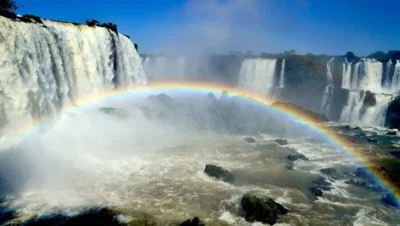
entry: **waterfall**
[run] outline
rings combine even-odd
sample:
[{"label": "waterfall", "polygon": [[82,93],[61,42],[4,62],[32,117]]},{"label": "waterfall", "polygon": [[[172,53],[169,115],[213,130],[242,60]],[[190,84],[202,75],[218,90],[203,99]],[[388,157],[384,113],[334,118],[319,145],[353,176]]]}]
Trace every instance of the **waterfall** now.
[{"label": "waterfall", "polygon": [[348,62],[346,58],[345,61],[345,63],[343,63],[343,70],[342,87],[344,89],[351,89],[351,74],[352,62]]},{"label": "waterfall", "polygon": [[144,70],[147,77],[150,81],[158,81],[181,80],[185,79],[186,75],[186,57],[176,57],[154,56],[146,57],[144,64]]},{"label": "waterfall", "polygon": [[0,107],[0,126],[10,121],[26,120],[33,121],[47,115],[58,112],[63,106],[76,103],[82,98],[92,93],[104,92],[118,88],[127,88],[136,85],[145,85],[147,81],[142,68],[141,60],[133,43],[125,36],[101,27],[91,27],[84,25],[75,25],[68,23],[43,20],[43,24],[33,23],[16,22],[0,16]]},{"label": "waterfall", "polygon": [[322,113],[328,116],[329,114],[330,109],[330,105],[333,95],[333,82],[332,69],[334,58],[334,56],[332,59],[327,62],[327,72],[326,70],[327,78],[327,85],[324,90],[321,107],[321,113]]},{"label": "waterfall", "polygon": [[398,60],[397,59],[395,66],[392,78],[391,88],[391,92],[396,94],[399,93],[400,89],[400,61]]},{"label": "waterfall", "polygon": [[[398,59],[393,66],[393,62],[390,60],[384,64],[374,59],[364,58],[354,64],[352,64],[346,60],[343,66],[343,77],[342,88],[350,90],[347,105],[343,108],[340,121],[349,123],[358,124],[369,125],[384,126],[386,111],[388,105],[393,95],[396,95],[400,88],[400,64]],[[366,90],[374,94],[376,104],[373,106],[363,106]],[[350,77],[351,71],[353,72]]]},{"label": "waterfall", "polygon": [[282,63],[280,74],[279,87],[280,88],[284,88],[284,84],[285,80],[284,78],[285,72],[285,58],[284,60],[283,58]]},{"label": "waterfall", "polygon": [[272,96],[274,89],[273,90],[274,84],[274,80],[276,64],[277,59],[247,59],[243,61],[240,71],[239,78],[239,88],[246,90],[265,96]]}]

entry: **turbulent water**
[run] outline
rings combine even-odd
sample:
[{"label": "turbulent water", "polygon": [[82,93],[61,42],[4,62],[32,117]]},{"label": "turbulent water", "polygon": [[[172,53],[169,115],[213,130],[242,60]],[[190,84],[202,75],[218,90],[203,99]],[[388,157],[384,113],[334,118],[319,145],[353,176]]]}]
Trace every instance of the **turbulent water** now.
[{"label": "turbulent water", "polygon": [[274,92],[275,80],[276,65],[277,59],[247,59],[243,61],[240,71],[238,87],[239,86],[241,89],[250,91],[254,93],[257,93],[264,96],[272,96],[273,92]]},{"label": "turbulent water", "polygon": [[15,22],[0,16],[0,126],[10,121],[22,120],[34,120],[48,114],[52,114],[60,110],[63,106],[72,104],[80,98],[94,92],[101,92],[112,89],[146,84],[146,78],[141,65],[140,58],[133,43],[125,36],[103,28],[44,20],[42,24],[33,23]]},{"label": "turbulent water", "polygon": [[[400,64],[398,60],[394,65],[390,59],[385,65],[381,62],[367,58],[353,64],[352,62],[347,62],[343,63],[342,88],[345,89],[350,90],[346,106],[343,108],[340,121],[355,124],[360,123],[364,125],[369,125],[384,126],[387,106],[392,99],[391,96],[395,95],[399,92],[400,86],[399,76]],[[359,94],[357,93],[360,92],[370,91],[375,95],[376,101],[376,106],[363,106],[365,93]]]},{"label": "turbulent water", "polygon": [[331,101],[334,94],[333,91],[333,82],[332,69],[334,58],[332,58],[327,64],[327,68],[326,72],[327,78],[327,86],[325,87],[323,96],[322,100],[321,109],[320,111],[328,117],[329,117],[330,107]]},{"label": "turbulent water", "polygon": [[[61,212],[70,216],[91,207],[105,206],[118,212],[120,221],[133,223],[139,220],[162,226],[185,220],[197,216],[209,225],[249,225],[242,216],[239,203],[243,194],[248,193],[271,197],[289,209],[289,214],[277,220],[279,225],[391,225],[399,220],[396,210],[380,203],[380,193],[344,183],[344,179],[334,180],[322,174],[319,170],[328,167],[334,167],[347,175],[359,166],[355,160],[346,157],[333,146],[311,131],[296,128],[294,122],[289,122],[291,133],[273,132],[254,136],[256,140],[255,144],[246,143],[241,135],[234,135],[180,126],[170,119],[150,118],[135,108],[124,108],[124,117],[101,113],[95,109],[79,109],[67,115],[63,115],[45,130],[35,133],[14,147],[15,151],[24,150],[8,158],[26,166],[28,181],[14,184],[19,188],[19,195],[7,197],[7,203],[18,212],[18,220],[25,220],[35,216],[43,216]],[[232,172],[236,181],[232,184],[216,180],[207,176],[203,171],[206,164],[216,164]],[[324,197],[314,198],[309,189],[313,181],[322,176],[332,183],[332,190],[324,192]],[[20,171],[3,164],[1,169],[6,169],[10,178],[15,179],[21,177]],[[308,157],[308,161],[299,160],[294,162],[287,161],[287,155],[301,153]],[[273,141],[277,138],[287,138],[289,145],[281,146]],[[110,105],[118,109],[122,106],[134,106],[131,101]],[[40,160],[32,162],[32,156],[40,156]],[[286,123],[282,117],[282,126]],[[131,128],[142,128],[137,131]]]}]

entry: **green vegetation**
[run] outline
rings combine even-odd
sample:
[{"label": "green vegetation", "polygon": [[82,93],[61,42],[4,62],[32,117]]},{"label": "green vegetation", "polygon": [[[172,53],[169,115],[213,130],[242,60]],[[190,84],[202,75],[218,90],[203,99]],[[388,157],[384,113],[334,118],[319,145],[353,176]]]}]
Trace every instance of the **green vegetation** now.
[{"label": "green vegetation", "polygon": [[0,0],[0,12],[1,14],[6,13],[13,13],[19,8],[16,3],[12,0]]}]

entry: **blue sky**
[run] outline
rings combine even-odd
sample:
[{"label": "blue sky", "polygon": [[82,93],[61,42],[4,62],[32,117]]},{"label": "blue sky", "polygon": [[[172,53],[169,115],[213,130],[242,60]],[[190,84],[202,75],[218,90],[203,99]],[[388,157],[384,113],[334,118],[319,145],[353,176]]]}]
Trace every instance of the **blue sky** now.
[{"label": "blue sky", "polygon": [[200,51],[225,52],[232,50],[251,50],[255,52],[282,52],[289,49],[295,49],[298,53],[335,54],[343,54],[350,50],[361,56],[380,50],[385,52],[392,49],[400,49],[400,21],[398,16],[400,7],[400,0],[383,0],[378,2],[370,0],[129,0],[84,0],[57,1],[51,0],[15,0],[23,7],[16,12],[20,14],[34,14],[45,18],[78,22],[82,22],[86,19],[91,18],[104,22],[112,22],[117,24],[120,32],[130,35],[132,41],[139,44],[140,53]]}]

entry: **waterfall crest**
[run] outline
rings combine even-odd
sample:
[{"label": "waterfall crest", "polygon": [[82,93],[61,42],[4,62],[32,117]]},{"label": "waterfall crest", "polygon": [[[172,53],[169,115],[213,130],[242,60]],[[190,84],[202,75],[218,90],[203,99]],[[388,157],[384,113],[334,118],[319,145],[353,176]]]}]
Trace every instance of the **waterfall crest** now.
[{"label": "waterfall crest", "polygon": [[43,20],[43,24],[34,23],[16,22],[0,16],[0,118],[0,125],[6,125],[8,121],[20,119],[33,120],[57,112],[64,106],[68,104],[73,104],[81,98],[90,94],[120,88],[126,88],[135,85],[145,85],[147,82],[138,53],[133,43],[125,36],[102,27],[91,27],[84,25],[76,25],[69,23]]}]

